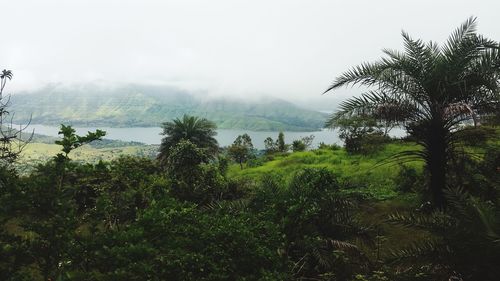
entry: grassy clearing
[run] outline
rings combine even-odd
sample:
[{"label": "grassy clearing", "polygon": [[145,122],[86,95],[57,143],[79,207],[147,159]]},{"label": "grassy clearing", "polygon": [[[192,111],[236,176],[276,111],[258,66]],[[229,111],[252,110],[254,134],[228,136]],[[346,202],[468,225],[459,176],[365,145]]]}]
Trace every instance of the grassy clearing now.
[{"label": "grassy clearing", "polygon": [[[115,147],[97,147],[90,145],[84,145],[71,152],[70,158],[77,162],[88,163],[96,163],[100,161],[109,161],[125,155],[147,157],[154,157],[157,150],[157,146],[145,145],[131,145]],[[61,146],[53,144],[41,143],[29,143],[23,151],[19,160],[19,166],[21,170],[28,170],[38,164],[44,163],[61,151]]]},{"label": "grassy clearing", "polygon": [[[395,186],[394,180],[400,169],[398,164],[394,163],[378,166],[377,164],[398,152],[419,149],[414,143],[389,143],[382,149],[376,153],[371,155],[348,155],[344,149],[334,150],[317,150],[302,152],[291,153],[287,155],[276,156],[272,160],[265,162],[260,166],[254,167],[248,167],[241,170],[238,165],[232,165],[229,170],[229,176],[236,179],[245,179],[258,181],[264,174],[272,174],[280,176],[285,180],[289,180],[296,172],[304,168],[326,168],[337,174],[340,180],[347,189],[345,192],[350,192],[361,193],[377,199],[384,199],[393,198],[398,195]],[[420,170],[422,167],[422,162],[413,162],[404,164]]]},{"label": "grassy clearing", "polygon": [[[401,142],[395,142],[386,145],[375,154],[367,155],[350,155],[343,149],[334,150],[328,149],[291,153],[287,155],[281,155],[256,167],[248,167],[241,170],[238,165],[230,165],[229,176],[236,179],[243,179],[257,181],[265,174],[272,174],[280,176],[287,182],[298,171],[304,168],[327,168],[336,174],[344,187],[343,192],[353,194],[358,194],[370,200],[362,202],[357,216],[364,224],[372,226],[377,233],[375,245],[366,245],[358,241],[358,245],[373,259],[380,259],[391,255],[391,250],[409,245],[430,234],[422,231],[414,231],[410,234],[406,228],[390,224],[386,222],[388,214],[413,210],[419,207],[419,199],[416,193],[403,193],[398,191],[395,180],[399,173],[400,167],[398,163],[394,163],[378,166],[380,162],[397,153],[403,151],[420,149],[415,143]],[[423,162],[410,162],[405,164],[422,172]]]},{"label": "grassy clearing", "polygon": [[[401,167],[398,163],[376,166],[382,161],[399,152],[420,149],[416,144],[407,142],[395,142],[386,145],[376,153],[371,155],[348,155],[344,149],[332,150],[317,150],[293,153],[277,156],[257,167],[248,167],[241,170],[238,165],[232,165],[229,170],[229,176],[238,179],[243,179],[257,181],[265,174],[272,174],[281,176],[286,182],[299,170],[305,168],[325,168],[335,172],[345,188],[343,192],[363,195],[370,200],[362,202],[359,210],[358,217],[364,224],[373,226],[377,230],[376,245],[374,246],[359,244],[372,259],[378,259],[391,256],[392,250],[406,247],[431,235],[425,231],[412,229],[410,233],[407,228],[387,223],[388,214],[410,211],[418,209],[421,201],[417,193],[405,193],[399,192],[395,180],[399,173]],[[468,146],[464,147],[465,151],[472,153],[479,159],[495,147],[498,148],[500,144],[499,137],[492,139],[481,145],[473,147]],[[423,162],[410,162],[404,164],[421,172],[423,168]],[[495,132],[498,137],[499,129]]]}]

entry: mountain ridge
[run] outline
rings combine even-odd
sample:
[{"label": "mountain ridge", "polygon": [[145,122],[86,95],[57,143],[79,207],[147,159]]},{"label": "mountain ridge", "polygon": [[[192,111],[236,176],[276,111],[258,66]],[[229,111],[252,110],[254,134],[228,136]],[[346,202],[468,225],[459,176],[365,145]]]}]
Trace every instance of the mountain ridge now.
[{"label": "mountain ridge", "polygon": [[201,116],[213,121],[222,129],[242,129],[260,131],[275,131],[279,130],[296,131],[314,131],[323,127],[326,114],[302,108],[288,101],[272,98],[265,98],[260,100],[244,101],[236,98],[218,97],[206,97],[194,94],[167,86],[131,85],[109,88],[91,86],[67,87],[48,86],[38,90],[11,95],[11,111],[15,113],[14,121],[18,123],[26,123],[31,119],[32,124],[57,125],[62,123],[79,126],[138,127],[152,127],[159,126],[164,122],[186,114]]}]

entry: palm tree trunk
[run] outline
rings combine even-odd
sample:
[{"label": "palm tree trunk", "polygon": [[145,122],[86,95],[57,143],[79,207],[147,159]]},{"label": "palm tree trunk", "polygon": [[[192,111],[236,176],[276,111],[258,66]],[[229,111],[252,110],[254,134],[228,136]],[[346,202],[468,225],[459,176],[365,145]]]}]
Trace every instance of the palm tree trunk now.
[{"label": "palm tree trunk", "polygon": [[445,204],[444,190],[446,185],[446,180],[447,152],[446,129],[437,122],[431,129],[428,133],[428,139],[427,144],[428,156],[426,165],[430,176],[429,186],[433,202],[437,208],[443,208]]}]

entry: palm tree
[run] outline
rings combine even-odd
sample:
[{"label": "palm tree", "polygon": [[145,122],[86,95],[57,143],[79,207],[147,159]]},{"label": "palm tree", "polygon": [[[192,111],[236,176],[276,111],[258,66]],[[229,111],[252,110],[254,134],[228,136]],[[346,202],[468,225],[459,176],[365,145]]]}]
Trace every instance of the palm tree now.
[{"label": "palm tree", "polygon": [[160,147],[158,158],[163,166],[167,159],[171,148],[173,147],[182,140],[188,140],[200,148],[205,149],[209,155],[214,155],[218,149],[218,141],[214,138],[216,135],[216,124],[204,118],[195,117],[195,116],[184,115],[181,119],[177,118],[169,122],[162,123],[164,139],[163,137]]},{"label": "palm tree", "polygon": [[442,207],[446,204],[443,192],[446,186],[447,163],[460,137],[458,125],[472,120],[478,125],[480,117],[499,110],[500,44],[476,34],[475,18],[470,18],[457,29],[452,34],[442,47],[433,42],[425,43],[421,40],[412,39],[406,32],[402,32],[405,47],[404,52],[383,50],[387,56],[374,63],[364,63],[342,74],[325,92],[349,85],[360,85],[372,90],[357,97],[353,97],[341,103],[340,110],[330,117],[329,124],[336,120],[353,116],[374,117],[381,121],[391,121],[406,127],[408,132],[423,146],[423,150],[400,153],[392,158],[408,161],[423,160],[430,176],[429,186],[435,206]]},{"label": "palm tree", "polygon": [[10,104],[10,95],[4,96],[4,89],[8,80],[10,81],[13,77],[12,71],[4,69],[0,73],[0,165],[8,163],[13,163],[21,154],[23,150],[33,137],[33,133],[29,134],[23,136],[29,124],[16,129],[13,124],[13,115],[9,112],[8,108]]},{"label": "palm tree", "polygon": [[388,222],[404,227],[411,231],[419,229],[432,234],[421,239],[402,249],[395,249],[392,253],[395,262],[408,263],[412,265],[430,263],[434,265],[435,274],[439,274],[440,270],[442,275],[449,276],[454,271],[458,272],[465,278],[462,280],[497,280],[500,273],[498,262],[500,255],[500,210],[498,206],[474,197],[461,189],[449,189],[444,192],[449,206],[444,213],[441,209],[428,212],[396,213],[389,216]]}]

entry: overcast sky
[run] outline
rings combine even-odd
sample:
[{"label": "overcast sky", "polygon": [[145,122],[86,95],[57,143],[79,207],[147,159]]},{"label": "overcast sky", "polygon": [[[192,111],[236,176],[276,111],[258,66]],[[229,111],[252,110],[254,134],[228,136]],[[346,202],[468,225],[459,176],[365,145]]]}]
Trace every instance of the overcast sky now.
[{"label": "overcast sky", "polygon": [[380,57],[382,48],[402,49],[401,30],[407,30],[413,37],[443,42],[450,32],[470,16],[478,16],[478,32],[496,40],[500,40],[500,0],[485,1],[431,0],[406,1],[402,0],[331,1],[309,0],[300,1],[288,0],[243,1],[233,0],[168,1],[86,0],[78,1],[68,0],[52,1],[48,0],[16,1],[0,0],[0,17],[2,24],[2,39],[0,45],[0,68],[13,69],[15,78],[9,86],[12,92],[40,86],[46,83],[85,83],[99,81],[106,83],[165,83],[189,90],[202,90],[214,95],[288,97],[294,100],[316,100],[336,75],[361,62],[374,60]]}]

